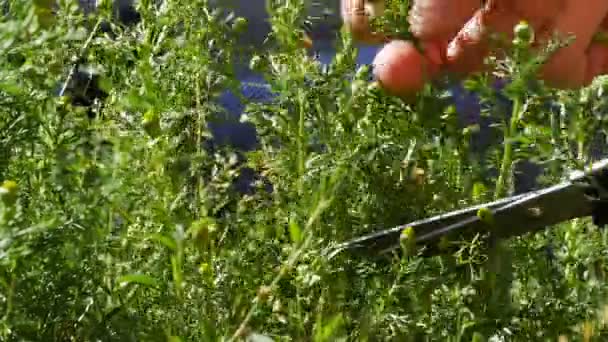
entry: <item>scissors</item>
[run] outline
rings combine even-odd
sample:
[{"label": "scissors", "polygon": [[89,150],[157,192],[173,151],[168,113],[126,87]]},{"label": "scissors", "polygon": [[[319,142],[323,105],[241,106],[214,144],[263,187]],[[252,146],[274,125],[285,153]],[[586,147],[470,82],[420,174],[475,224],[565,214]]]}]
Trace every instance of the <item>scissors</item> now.
[{"label": "scissors", "polygon": [[452,252],[458,249],[461,241],[479,236],[485,236],[497,239],[503,239],[535,232],[572,219],[592,216],[594,224],[601,227],[608,224],[608,159],[604,159],[593,164],[585,171],[578,170],[571,173],[566,181],[553,186],[458,210],[373,233],[342,243],[330,251],[328,255],[329,259],[346,252],[352,255],[375,258],[387,257],[403,251],[404,238],[408,240],[418,251],[420,256],[430,256]]}]

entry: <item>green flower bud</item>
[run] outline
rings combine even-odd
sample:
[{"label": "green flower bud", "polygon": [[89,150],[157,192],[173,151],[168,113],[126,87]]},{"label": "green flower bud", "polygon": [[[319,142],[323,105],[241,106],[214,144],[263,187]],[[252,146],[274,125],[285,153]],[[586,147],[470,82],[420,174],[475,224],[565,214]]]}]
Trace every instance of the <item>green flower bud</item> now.
[{"label": "green flower bud", "polygon": [[159,136],[161,132],[160,123],[160,119],[159,114],[152,110],[150,110],[145,113],[143,118],[142,123],[144,130],[147,134],[153,138],[155,138]]},{"label": "green flower bud", "polygon": [[414,228],[410,226],[410,227],[405,228],[402,232],[401,237],[401,244],[402,246],[405,250],[407,255],[413,255],[413,254],[415,250],[416,239],[415,232]]},{"label": "green flower bud", "polygon": [[249,65],[251,70],[256,71],[262,71],[265,66],[265,61],[263,57],[256,55],[257,56],[253,56],[251,60]]},{"label": "green flower bud", "polygon": [[244,32],[247,27],[248,23],[246,18],[240,17],[239,17],[235,19],[232,25],[232,29],[237,33],[241,33]]},{"label": "green flower bud", "polygon": [[477,211],[477,217],[483,222],[487,224],[492,224],[494,223],[494,219],[492,210],[488,208],[485,207],[481,208]]},{"label": "green flower bud", "polygon": [[521,46],[528,45],[532,42],[534,33],[533,33],[532,29],[529,24],[525,21],[520,21],[514,28],[514,39],[513,41],[514,45]]},{"label": "green flower bud", "polygon": [[5,180],[0,187],[0,200],[7,206],[13,206],[17,199],[18,188],[18,184],[11,180]]}]

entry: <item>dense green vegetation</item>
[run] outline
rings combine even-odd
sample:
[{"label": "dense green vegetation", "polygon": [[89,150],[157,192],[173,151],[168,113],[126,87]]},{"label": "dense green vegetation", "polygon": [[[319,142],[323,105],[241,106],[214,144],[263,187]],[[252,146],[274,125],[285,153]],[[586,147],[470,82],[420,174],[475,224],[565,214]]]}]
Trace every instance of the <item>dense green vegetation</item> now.
[{"label": "dense green vegetation", "polygon": [[[339,40],[339,53],[329,68],[323,68],[300,48],[294,28],[300,26],[300,0],[275,9],[272,21],[277,49],[255,58],[253,65],[263,73],[277,96],[271,103],[248,105],[249,118],[261,134],[261,149],[249,154],[245,165],[228,148],[210,152],[202,146],[209,136],[206,124],[220,110],[216,100],[222,91],[240,86],[227,62],[237,51],[233,42],[243,23],[234,26],[208,10],[205,0],[173,0],[156,9],[150,1],[141,1],[142,23],[128,31],[115,27],[116,37],[100,33],[97,21],[110,15],[105,1],[98,17],[83,18],[73,1],[61,1],[59,16],[49,16],[45,1],[12,2],[11,14],[0,20],[0,179],[3,183],[0,230],[0,341],[213,341],[245,337],[303,341],[369,340],[428,341],[482,341],[493,337],[519,341],[556,340],[563,335],[572,340],[602,339],[605,333],[608,257],[607,234],[586,220],[571,221],[534,235],[513,239],[498,247],[501,253],[486,263],[488,251],[473,243],[463,244],[464,253],[431,258],[404,258],[381,264],[342,256],[329,262],[324,256],[326,248],[358,235],[511,193],[513,165],[524,159],[546,163],[545,182],[554,183],[589,158],[593,132],[604,130],[607,84],[602,78],[584,90],[566,92],[547,89],[532,78],[538,63],[523,41],[505,61],[492,61],[513,81],[503,94],[514,102],[513,113],[506,111],[490,84],[489,75],[475,75],[465,84],[480,93],[487,110],[501,124],[491,128],[508,143],[497,143],[483,155],[471,148],[478,129],[461,125],[443,87],[430,87],[410,102],[387,96],[368,78],[369,69],[355,67],[353,43],[345,33]],[[100,81],[109,96],[90,113],[55,94],[78,57],[105,76]],[[239,197],[229,185],[243,166],[255,168],[273,185],[273,193],[265,192],[262,180],[256,193]],[[552,256],[545,249],[551,242]]]}]

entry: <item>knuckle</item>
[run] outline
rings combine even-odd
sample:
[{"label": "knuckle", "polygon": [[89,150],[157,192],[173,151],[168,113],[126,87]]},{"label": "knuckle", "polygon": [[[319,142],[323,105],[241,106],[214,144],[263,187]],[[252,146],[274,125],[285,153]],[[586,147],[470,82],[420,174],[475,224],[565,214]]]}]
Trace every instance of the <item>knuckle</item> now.
[{"label": "knuckle", "polygon": [[380,42],[384,39],[381,34],[373,32],[371,25],[371,18],[382,16],[384,12],[385,0],[342,0],[341,13],[344,24],[355,40],[373,43]]},{"label": "knuckle", "polygon": [[448,0],[419,0],[414,2],[408,18],[412,32],[419,37],[431,38],[448,36],[457,32],[481,7],[481,2],[477,0],[449,1]]}]

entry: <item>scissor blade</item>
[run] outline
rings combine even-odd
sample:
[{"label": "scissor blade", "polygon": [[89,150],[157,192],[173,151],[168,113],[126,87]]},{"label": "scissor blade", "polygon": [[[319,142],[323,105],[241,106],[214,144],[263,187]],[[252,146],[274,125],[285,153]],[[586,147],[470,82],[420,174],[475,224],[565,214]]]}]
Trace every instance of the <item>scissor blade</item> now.
[{"label": "scissor blade", "polygon": [[357,238],[342,244],[336,248],[336,252],[346,250],[350,252],[374,255],[380,255],[390,251],[398,247],[402,231],[407,227],[411,227],[417,232],[431,232],[438,229],[455,224],[475,215],[478,210],[483,207],[494,209],[517,200],[525,197],[525,193],[481,205],[474,206],[431,217],[370,234]]},{"label": "scissor blade", "polygon": [[590,216],[593,210],[592,203],[588,198],[584,188],[574,183],[568,182],[548,188],[528,193],[523,197],[493,210],[491,223],[484,222],[477,215],[472,216],[454,224],[420,234],[417,233],[416,243],[428,247],[425,254],[432,255],[440,252],[438,247],[440,239],[445,236],[449,239],[470,238],[475,234],[481,234],[491,232],[493,237],[503,239],[535,232],[562,222],[581,217]]},{"label": "scissor blade", "polygon": [[[555,224],[577,218],[592,215],[593,207],[587,196],[585,188],[580,186],[579,182],[589,175],[596,177],[604,177],[607,172],[608,160],[601,160],[585,172],[579,171],[572,173],[569,180],[560,184],[547,188],[464,209],[418,221],[367,235],[347,242],[337,247],[331,255],[333,256],[343,251],[370,256],[381,256],[399,249],[402,232],[406,227],[411,227],[415,230],[416,244],[426,246],[424,254],[431,255],[447,251],[439,248],[439,242],[442,237],[448,237],[448,239],[471,238],[474,234],[492,232],[494,237],[501,238],[507,238],[521,235],[539,230]],[[489,208],[493,213],[493,224],[489,225],[476,216],[480,208]]]}]

